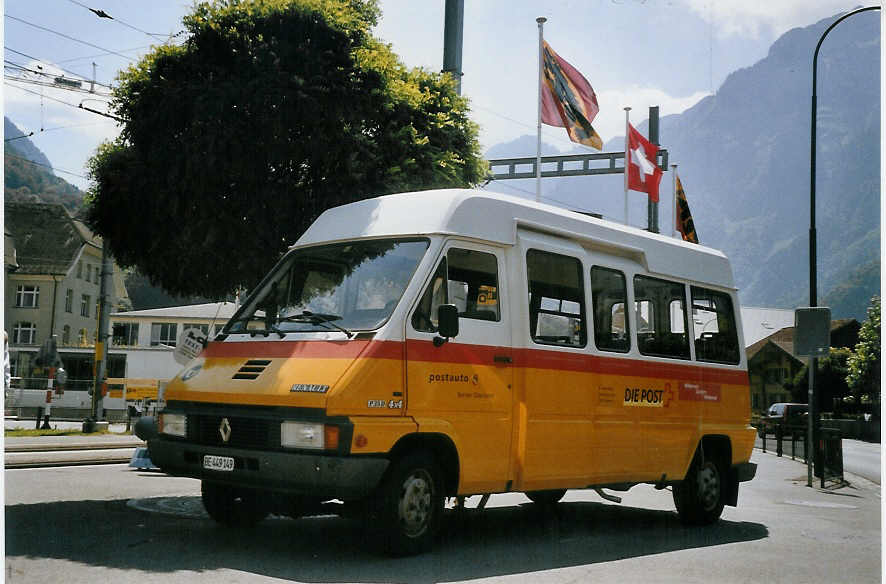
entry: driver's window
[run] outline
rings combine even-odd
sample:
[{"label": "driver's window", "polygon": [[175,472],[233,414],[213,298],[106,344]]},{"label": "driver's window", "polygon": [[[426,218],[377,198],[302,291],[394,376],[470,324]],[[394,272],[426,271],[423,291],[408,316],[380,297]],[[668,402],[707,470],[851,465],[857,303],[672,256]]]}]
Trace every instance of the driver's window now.
[{"label": "driver's window", "polygon": [[440,305],[447,303],[448,293],[448,286],[444,285],[446,281],[446,258],[444,257],[441,261],[433,277],[422,295],[420,302],[412,317],[412,325],[415,330],[425,332],[436,332],[438,325],[438,309]]},{"label": "driver's window", "polygon": [[491,253],[459,248],[450,248],[438,267],[423,294],[417,308],[412,317],[412,325],[415,330],[425,332],[436,332],[438,324],[438,307],[443,304],[453,304],[457,307],[460,318],[476,320],[497,322],[501,320],[499,297],[498,265],[496,256]]}]

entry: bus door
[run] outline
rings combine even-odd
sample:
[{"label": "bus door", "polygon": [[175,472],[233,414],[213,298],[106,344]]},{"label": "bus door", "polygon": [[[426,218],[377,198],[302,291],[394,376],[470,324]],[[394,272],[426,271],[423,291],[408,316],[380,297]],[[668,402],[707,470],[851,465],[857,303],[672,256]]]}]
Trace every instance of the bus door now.
[{"label": "bus door", "polygon": [[[508,305],[502,287],[506,285],[504,254],[497,247],[450,240],[406,325],[407,351],[407,413],[419,422],[419,432],[439,432],[449,435],[458,450],[460,469],[460,488],[462,492],[491,492],[507,490],[511,457],[513,356]],[[443,304],[455,304],[459,313],[459,335],[444,342],[437,334],[437,308]]]},{"label": "bus door", "polygon": [[635,407],[634,394],[646,385],[648,369],[637,357],[636,336],[637,321],[633,301],[628,297],[632,266],[630,262],[604,254],[592,253],[590,270],[594,357],[590,385],[593,426],[590,442],[592,464],[591,477],[594,482],[619,482],[636,478],[643,468],[643,443],[639,417],[639,408]]}]

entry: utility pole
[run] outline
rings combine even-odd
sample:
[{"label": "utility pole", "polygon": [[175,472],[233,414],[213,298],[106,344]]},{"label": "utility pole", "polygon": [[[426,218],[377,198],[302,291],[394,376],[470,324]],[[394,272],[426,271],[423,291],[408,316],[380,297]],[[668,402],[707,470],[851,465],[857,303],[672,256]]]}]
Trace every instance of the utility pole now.
[{"label": "utility pole", "polygon": [[92,399],[91,417],[83,423],[83,432],[90,432],[95,431],[97,422],[103,418],[103,400],[107,377],[107,347],[110,305],[109,291],[111,283],[112,273],[111,262],[107,240],[105,238],[102,245],[102,262],[100,284],[100,295],[98,323],[95,346],[95,375]]},{"label": "utility pole", "polygon": [[464,7],[464,0],[446,0],[445,6],[444,37],[443,72],[449,72],[455,80],[457,92],[461,96],[462,58]]},{"label": "utility pole", "polygon": [[[660,147],[659,130],[659,106],[649,106],[649,115],[648,138],[651,143]],[[647,230],[653,233],[659,233],[659,207],[658,202],[653,202],[651,197],[647,197]]]}]

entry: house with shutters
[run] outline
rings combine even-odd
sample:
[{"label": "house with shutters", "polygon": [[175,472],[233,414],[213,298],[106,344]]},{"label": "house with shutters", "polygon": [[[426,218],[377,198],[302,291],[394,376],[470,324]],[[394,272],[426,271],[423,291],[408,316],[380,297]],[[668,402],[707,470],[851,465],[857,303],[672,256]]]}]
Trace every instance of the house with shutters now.
[{"label": "house with shutters", "polygon": [[[101,278],[102,242],[83,222],[71,216],[62,205],[31,202],[5,202],[4,260],[5,280],[4,301],[4,325],[9,337],[11,376],[26,379],[33,373],[33,360],[45,340],[56,334],[59,352],[69,377],[70,389],[84,389],[91,383],[93,367]],[[112,311],[126,310],[131,307],[120,269],[114,264],[110,291]]]},{"label": "house with shutters", "polygon": [[[787,386],[807,363],[807,358],[795,355],[793,341],[794,327],[789,325],[753,343],[746,348],[750,386],[752,412],[762,413],[773,403],[793,401],[790,390]],[[830,340],[831,347],[853,348],[858,341],[858,334],[861,324],[855,319],[840,319],[831,321]]]}]

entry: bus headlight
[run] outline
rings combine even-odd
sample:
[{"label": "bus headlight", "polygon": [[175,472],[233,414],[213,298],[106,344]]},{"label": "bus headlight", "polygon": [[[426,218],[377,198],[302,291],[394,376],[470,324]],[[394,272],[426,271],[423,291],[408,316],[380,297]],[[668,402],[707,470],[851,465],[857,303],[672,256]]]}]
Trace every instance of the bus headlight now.
[{"label": "bus headlight", "polygon": [[281,425],[281,446],[287,448],[312,449],[320,450],[325,449],[338,449],[338,427],[333,425],[327,425],[320,423],[311,423],[291,421],[283,421]]},{"label": "bus headlight", "polygon": [[165,412],[158,415],[158,429],[159,433],[179,437],[186,437],[187,433],[187,418],[185,414],[165,413]]}]

